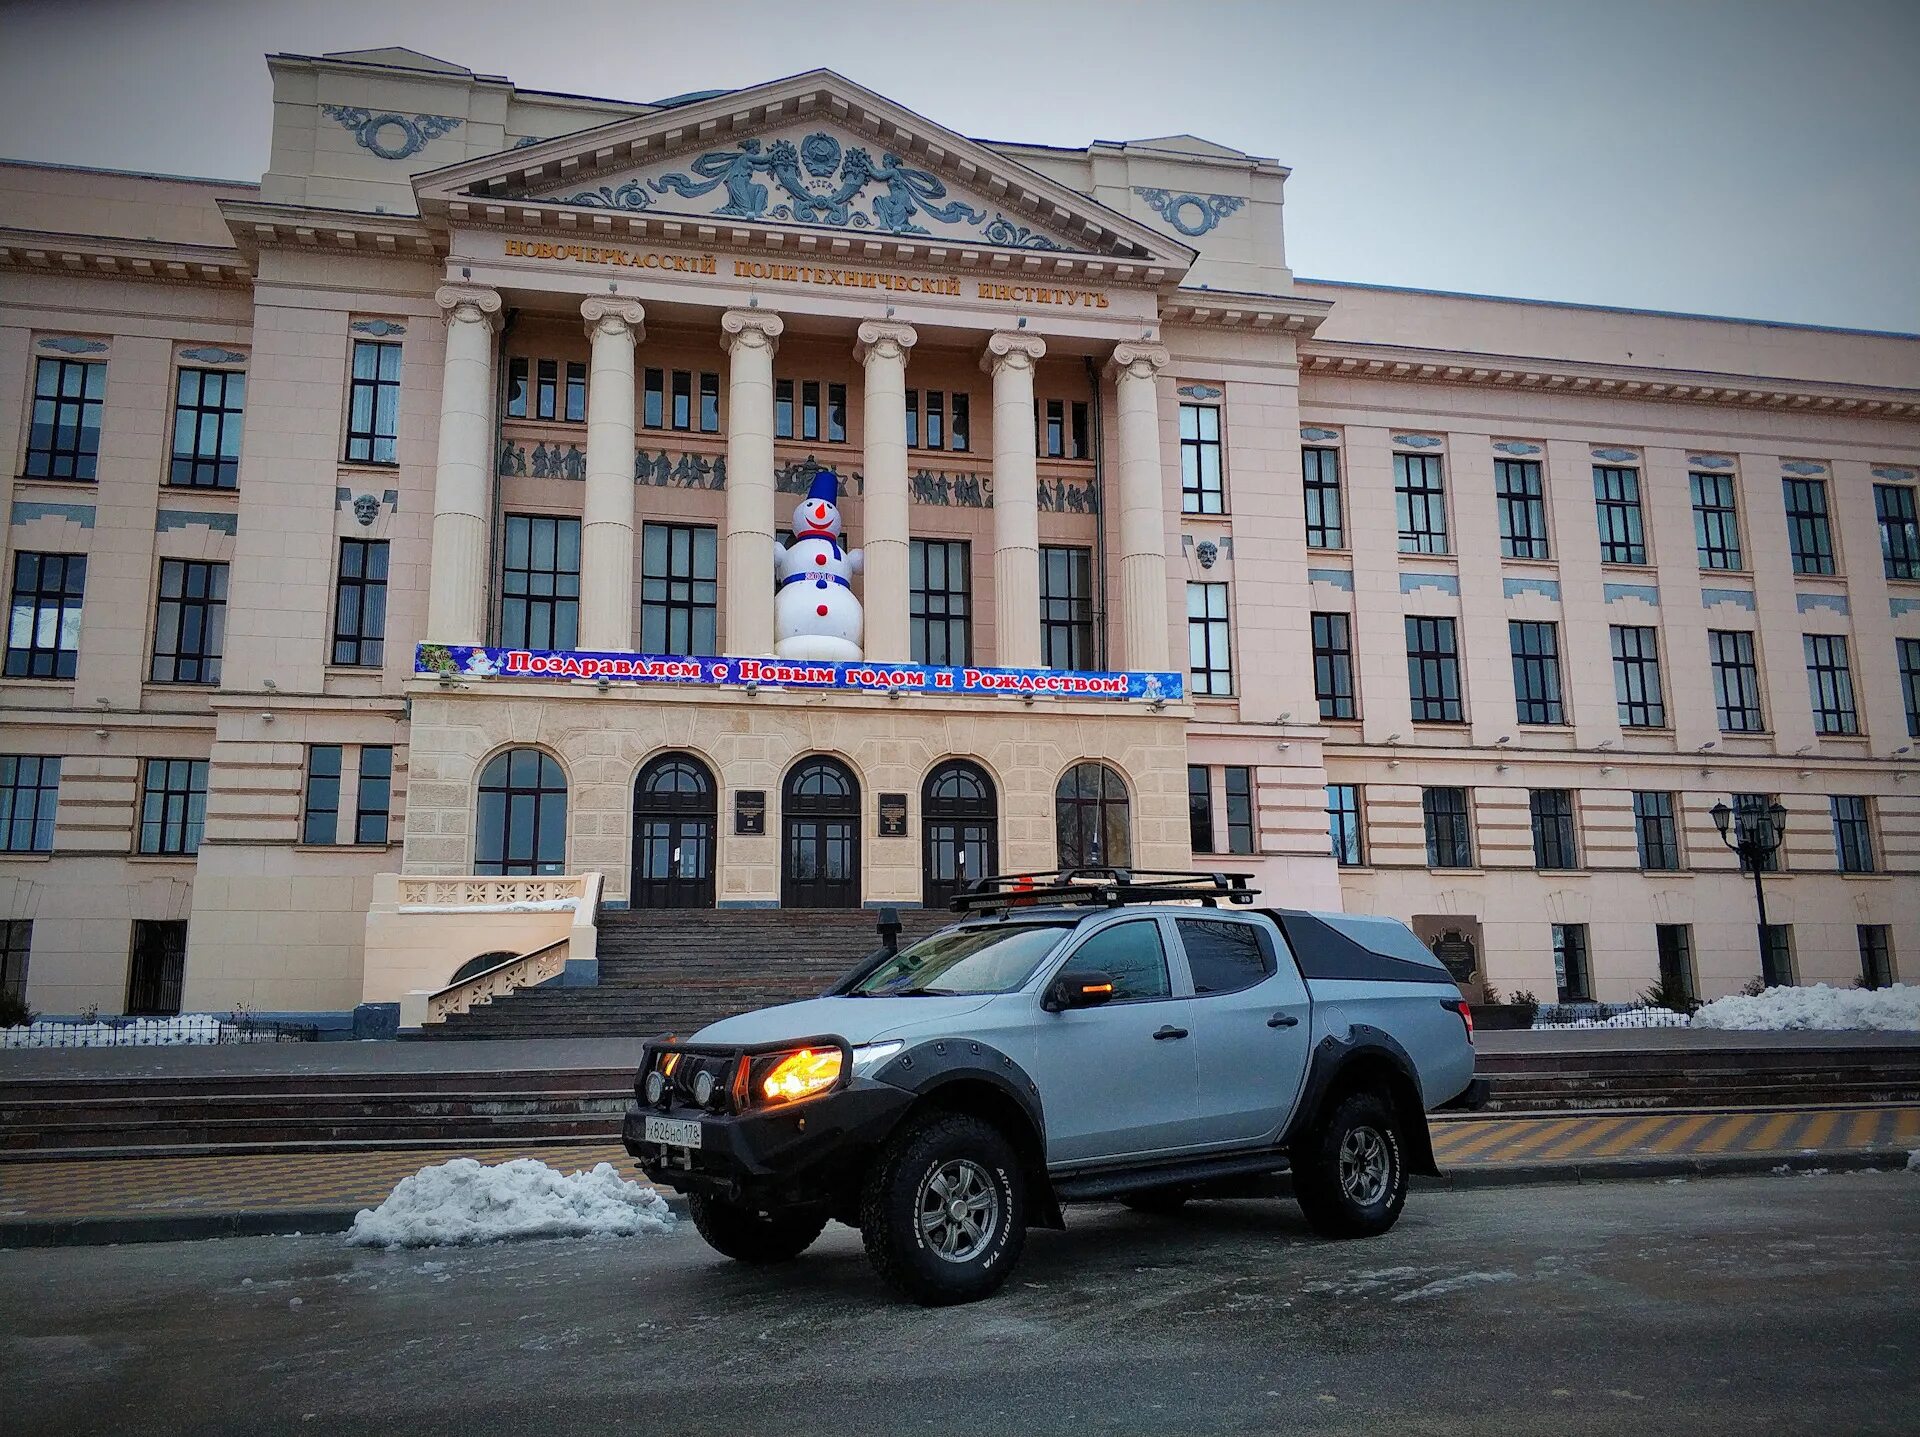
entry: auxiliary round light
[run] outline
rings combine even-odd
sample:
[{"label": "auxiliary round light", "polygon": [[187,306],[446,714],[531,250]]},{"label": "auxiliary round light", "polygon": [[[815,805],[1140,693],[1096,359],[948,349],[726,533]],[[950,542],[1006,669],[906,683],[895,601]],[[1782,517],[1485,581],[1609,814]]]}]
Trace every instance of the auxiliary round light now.
[{"label": "auxiliary round light", "polygon": [[664,1097],[666,1089],[666,1075],[657,1070],[648,1074],[644,1084],[645,1097],[649,1104],[658,1105]]},{"label": "auxiliary round light", "polygon": [[703,1107],[708,1106],[713,1098],[717,1080],[711,1071],[702,1071],[694,1078],[693,1093],[696,1103]]}]

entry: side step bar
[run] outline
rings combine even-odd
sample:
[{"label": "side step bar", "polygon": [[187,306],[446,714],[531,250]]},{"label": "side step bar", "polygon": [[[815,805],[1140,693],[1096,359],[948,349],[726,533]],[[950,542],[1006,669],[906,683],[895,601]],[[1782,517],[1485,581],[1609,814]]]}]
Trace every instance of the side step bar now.
[{"label": "side step bar", "polygon": [[1219,1179],[1274,1174],[1289,1170],[1288,1156],[1273,1149],[1175,1164],[1056,1178],[1051,1185],[1061,1202],[1089,1201],[1141,1190],[1211,1182]]}]

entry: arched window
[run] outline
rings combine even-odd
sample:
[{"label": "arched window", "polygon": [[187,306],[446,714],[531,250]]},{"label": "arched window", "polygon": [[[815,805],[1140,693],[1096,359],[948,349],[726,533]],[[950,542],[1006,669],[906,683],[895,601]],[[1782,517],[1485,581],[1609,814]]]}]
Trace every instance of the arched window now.
[{"label": "arched window", "polygon": [[567,793],[565,776],[553,757],[537,749],[519,748],[496,755],[483,769],[479,781],[474,870],[483,875],[563,874],[566,865]]},{"label": "arched window", "polygon": [[718,813],[717,789],[710,771],[702,761],[687,753],[665,753],[643,767],[635,783],[633,855],[629,902],[636,908],[701,908],[715,906],[714,860]]},{"label": "arched window", "polygon": [[1056,826],[1059,864],[1064,868],[1087,866],[1125,867],[1131,864],[1129,798],[1120,775],[1103,763],[1088,761],[1075,764],[1063,774],[1056,788]]},{"label": "arched window", "polygon": [[798,762],[789,773],[783,788],[783,839],[782,906],[801,908],[856,908],[860,906],[859,785],[851,771],[837,759],[816,755]]},{"label": "arched window", "polygon": [[973,881],[998,871],[997,802],[992,778],[976,763],[963,759],[949,759],[931,770],[924,783],[921,795],[923,844],[923,904],[929,908],[945,908],[954,895]]}]

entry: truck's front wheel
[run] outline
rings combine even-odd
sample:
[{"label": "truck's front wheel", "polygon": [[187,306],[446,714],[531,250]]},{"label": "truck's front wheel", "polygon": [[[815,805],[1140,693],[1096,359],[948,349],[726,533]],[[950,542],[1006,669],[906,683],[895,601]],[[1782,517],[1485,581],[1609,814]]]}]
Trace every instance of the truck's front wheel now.
[{"label": "truck's front wheel", "polygon": [[1409,1180],[1395,1114],[1383,1096],[1363,1090],[1340,1097],[1295,1152],[1292,1165],[1294,1194],[1311,1227],[1326,1237],[1359,1237],[1382,1234],[1393,1226],[1404,1204]]},{"label": "truck's front wheel", "polygon": [[1015,1152],[997,1128],[970,1115],[931,1115],[907,1127],[880,1155],[869,1174],[862,1194],[861,1229],[869,1259],[880,1276],[897,1290],[926,1306],[949,1305],[983,1298],[999,1288],[1018,1259],[1025,1240],[1024,1181]]},{"label": "truck's front wheel", "polygon": [[688,1196],[690,1214],[702,1238],[715,1250],[732,1259],[756,1265],[789,1261],[805,1251],[819,1236],[828,1218],[823,1211],[804,1210],[766,1215],[695,1192]]}]

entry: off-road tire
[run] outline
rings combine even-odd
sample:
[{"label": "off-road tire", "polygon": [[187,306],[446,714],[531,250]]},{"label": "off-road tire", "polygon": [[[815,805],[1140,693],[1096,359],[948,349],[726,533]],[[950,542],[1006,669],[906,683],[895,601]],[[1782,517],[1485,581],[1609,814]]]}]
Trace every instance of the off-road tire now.
[{"label": "off-road tire", "polygon": [[810,1209],[764,1215],[716,1198],[692,1192],[688,1198],[690,1214],[701,1237],[715,1250],[734,1260],[753,1265],[765,1265],[789,1261],[799,1256],[818,1238],[827,1220],[826,1212]]},{"label": "off-road tire", "polygon": [[[868,1257],[877,1274],[895,1290],[925,1306],[951,1305],[986,1298],[1000,1287],[1018,1261],[1026,1236],[1025,1179],[1012,1145],[997,1128],[979,1118],[958,1114],[931,1114],[906,1126],[884,1148],[868,1172],[861,1196],[861,1230]],[[936,1252],[919,1219],[935,1176],[954,1163],[968,1163],[983,1175],[994,1202],[994,1227],[978,1252],[963,1260],[950,1259]]]},{"label": "off-road tire", "polygon": [[1137,1212],[1159,1216],[1170,1216],[1179,1212],[1193,1195],[1188,1189],[1181,1187],[1167,1187],[1142,1190],[1121,1195],[1119,1200],[1123,1206]]},{"label": "off-road tire", "polygon": [[[1358,1091],[1339,1096],[1295,1150],[1292,1163],[1294,1197],[1311,1227],[1322,1236],[1337,1238],[1367,1237],[1384,1233],[1394,1225],[1405,1202],[1408,1185],[1405,1146],[1397,1118],[1385,1096],[1375,1091]],[[1369,1154],[1382,1153],[1386,1168],[1377,1181],[1353,1181],[1356,1167],[1349,1143]],[[1342,1150],[1348,1150],[1349,1176],[1343,1180]],[[1362,1200],[1377,1187],[1377,1197]],[[1357,1197],[1349,1183],[1362,1189]]]}]

